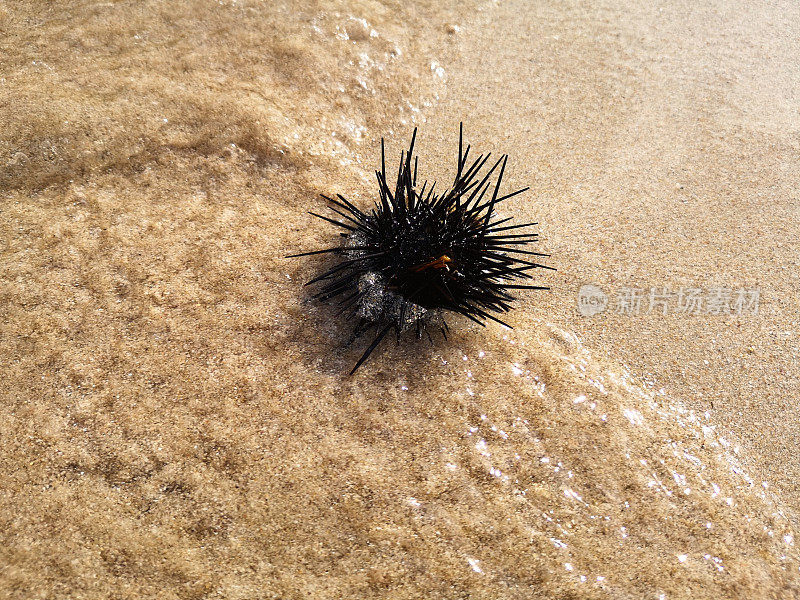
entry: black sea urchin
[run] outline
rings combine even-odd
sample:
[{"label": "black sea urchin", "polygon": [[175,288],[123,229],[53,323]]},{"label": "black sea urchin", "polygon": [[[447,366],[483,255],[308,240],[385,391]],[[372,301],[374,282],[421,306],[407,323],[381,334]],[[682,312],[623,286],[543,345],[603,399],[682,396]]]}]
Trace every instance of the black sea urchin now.
[{"label": "black sea urchin", "polygon": [[[517,289],[549,289],[543,286],[516,284],[517,279],[530,279],[529,271],[535,268],[553,268],[511,255],[549,256],[520,248],[536,241],[536,233],[514,233],[537,223],[505,225],[512,218],[498,218],[494,210],[497,204],[527,190],[522,189],[500,196],[499,190],[508,157],[504,154],[483,174],[490,154],[479,156],[467,166],[470,145],[463,149],[463,123],[459,137],[459,154],[456,175],[451,189],[438,193],[426,182],[417,187],[417,158],[413,156],[416,128],[407,152],[402,153],[395,187],[392,191],[387,183],[384,144],[381,139],[381,170],[376,172],[379,185],[379,200],[370,211],[364,213],[341,195],[336,199],[322,196],[331,203],[330,209],[342,220],[310,213],[343,229],[344,243],[340,246],[298,254],[292,257],[329,253],[340,256],[342,261],[308,283],[322,286],[313,297],[326,301],[336,299],[342,312],[357,320],[353,340],[372,329],[378,333],[350,373],[355,372],[392,329],[398,334],[414,328],[418,339],[432,328],[439,329],[446,339],[448,327],[443,315],[448,311],[461,314],[483,326],[486,318],[511,327],[491,313],[507,313],[514,298],[509,291]],[[499,166],[499,173],[493,187],[490,178]]]}]

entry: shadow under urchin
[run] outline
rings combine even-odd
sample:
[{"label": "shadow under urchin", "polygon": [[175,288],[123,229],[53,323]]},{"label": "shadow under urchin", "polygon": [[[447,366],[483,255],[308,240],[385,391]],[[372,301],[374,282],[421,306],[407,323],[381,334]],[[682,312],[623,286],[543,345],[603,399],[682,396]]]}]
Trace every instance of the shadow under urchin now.
[{"label": "shadow under urchin", "polygon": [[[336,265],[306,284],[320,286],[313,298],[338,303],[338,313],[355,322],[353,341],[372,330],[375,336],[352,370],[351,375],[363,364],[389,332],[394,330],[399,340],[401,333],[413,330],[418,340],[424,334],[432,341],[430,331],[439,331],[446,339],[449,328],[444,316],[449,312],[462,315],[484,327],[487,319],[512,327],[495,315],[509,311],[514,297],[511,292],[518,289],[550,289],[545,286],[514,283],[532,278],[528,271],[538,268],[554,268],[516,256],[543,257],[550,256],[523,248],[537,240],[537,234],[520,232],[538,223],[507,224],[512,218],[499,218],[495,211],[496,205],[530,189],[524,188],[500,196],[499,192],[508,157],[504,154],[486,171],[491,154],[480,155],[467,165],[470,145],[463,146],[463,123],[460,128],[457,170],[451,189],[435,192],[436,183],[417,185],[417,157],[413,156],[416,128],[407,152],[402,152],[394,191],[387,182],[384,142],[381,138],[381,171],[376,171],[379,187],[379,199],[371,210],[364,213],[340,194],[335,199],[323,195],[336,217],[311,214],[342,229],[342,244],[334,247],[291,255],[295,257],[332,253],[341,259]],[[499,172],[493,185],[490,178],[499,166]]]}]

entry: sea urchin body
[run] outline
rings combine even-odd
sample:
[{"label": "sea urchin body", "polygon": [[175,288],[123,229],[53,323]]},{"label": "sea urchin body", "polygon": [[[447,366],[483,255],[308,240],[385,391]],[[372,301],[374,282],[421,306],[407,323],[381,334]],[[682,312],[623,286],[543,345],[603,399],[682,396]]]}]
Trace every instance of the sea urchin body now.
[{"label": "sea urchin body", "polygon": [[[308,283],[320,286],[314,297],[324,301],[337,301],[340,311],[356,322],[354,339],[371,330],[376,335],[351,372],[355,372],[391,330],[398,335],[412,329],[418,338],[437,329],[446,337],[448,328],[445,317],[448,312],[460,314],[482,325],[489,319],[510,327],[496,315],[510,311],[514,289],[549,289],[543,286],[516,283],[531,278],[530,271],[536,268],[550,268],[535,261],[547,255],[523,249],[536,240],[537,234],[521,232],[537,223],[507,224],[512,218],[499,218],[495,211],[497,204],[524,192],[528,187],[500,196],[500,186],[508,158],[505,154],[485,170],[491,154],[480,155],[468,164],[469,146],[463,147],[463,124],[460,130],[457,171],[451,188],[438,193],[427,181],[417,186],[417,158],[413,156],[416,128],[408,152],[402,152],[395,187],[391,189],[387,181],[384,144],[381,140],[381,170],[376,171],[379,187],[379,199],[371,210],[363,212],[340,194],[335,199],[324,196],[336,218],[312,214],[342,229],[343,244],[335,247],[293,255],[334,254],[342,260]],[[496,181],[490,181],[496,171]]]}]

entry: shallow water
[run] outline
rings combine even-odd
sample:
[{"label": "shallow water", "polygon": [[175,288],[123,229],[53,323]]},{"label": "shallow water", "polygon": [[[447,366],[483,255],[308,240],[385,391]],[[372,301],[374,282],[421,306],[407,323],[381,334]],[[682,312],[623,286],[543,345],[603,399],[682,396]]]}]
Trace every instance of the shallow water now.
[{"label": "shallow water", "polygon": [[[796,281],[790,156],[797,156],[791,53],[783,66],[761,56],[785,55],[792,10],[754,14],[750,28],[729,32],[730,10],[664,5],[663,11],[570,4],[469,3],[446,9],[432,3],[238,2],[0,4],[0,138],[2,323],[4,399],[0,406],[0,590],[6,597],[81,598],[792,598],[800,595],[791,385],[798,377],[791,353],[794,327],[790,290]],[[370,202],[381,134],[395,156],[419,123],[422,169],[442,180],[453,175],[456,124],[462,119],[475,149],[510,152],[508,186],[532,184],[533,191],[502,209],[518,219],[542,221],[543,242],[561,271],[541,277],[554,291],[522,295],[510,330],[459,323],[447,342],[386,344],[355,377],[346,377],[361,347],[344,348],[352,327],[309,299],[301,284],[321,267],[313,258],[285,260],[286,253],[322,248],[335,234],[304,212],[324,206],[317,194],[342,192],[363,206]],[[767,295],[764,312],[751,319],[576,314],[575,293],[582,283],[690,283],[710,271],[722,283],[760,285]],[[742,213],[759,233],[742,251],[731,237]],[[733,276],[752,263],[762,267],[754,278]],[[756,444],[764,427],[776,427],[775,439]],[[752,408],[736,404],[744,390],[755,399]],[[676,209],[674,194],[692,194]]]}]

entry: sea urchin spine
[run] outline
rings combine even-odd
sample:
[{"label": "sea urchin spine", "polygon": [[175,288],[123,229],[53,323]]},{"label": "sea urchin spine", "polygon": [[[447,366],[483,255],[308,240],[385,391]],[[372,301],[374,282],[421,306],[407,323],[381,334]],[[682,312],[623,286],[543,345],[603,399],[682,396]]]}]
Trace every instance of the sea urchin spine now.
[{"label": "sea urchin spine", "polygon": [[[448,329],[444,316],[447,311],[460,314],[483,326],[486,318],[511,327],[495,315],[509,311],[514,297],[510,292],[517,289],[549,289],[543,286],[514,283],[521,279],[531,279],[529,271],[536,268],[553,268],[517,256],[544,257],[549,255],[523,249],[537,239],[537,234],[520,232],[538,223],[507,224],[512,218],[499,218],[495,212],[496,205],[529,189],[525,188],[500,196],[500,186],[508,158],[504,154],[484,173],[490,154],[480,155],[468,165],[469,146],[463,147],[463,123],[460,128],[457,171],[451,189],[439,193],[426,181],[417,186],[417,157],[413,156],[416,128],[407,152],[402,152],[394,191],[387,183],[384,143],[381,139],[381,171],[376,171],[379,187],[379,199],[371,210],[363,212],[340,194],[335,199],[323,195],[337,218],[310,213],[342,229],[343,245],[291,256],[295,257],[329,253],[342,258],[334,267],[307,283],[321,286],[313,297],[324,301],[337,300],[340,314],[345,313],[356,322],[353,340],[372,329],[376,335],[351,372],[355,372],[392,329],[398,335],[413,328],[418,338],[436,328],[446,337]],[[494,185],[489,179],[500,168]]]}]

